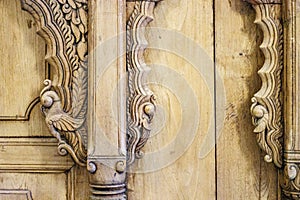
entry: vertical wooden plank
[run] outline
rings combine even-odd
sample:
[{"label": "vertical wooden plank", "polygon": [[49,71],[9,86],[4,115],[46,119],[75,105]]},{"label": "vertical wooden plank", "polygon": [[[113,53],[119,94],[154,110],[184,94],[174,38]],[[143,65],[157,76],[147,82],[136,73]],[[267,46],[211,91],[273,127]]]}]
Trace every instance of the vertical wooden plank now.
[{"label": "vertical wooden plank", "polygon": [[[274,166],[263,161],[262,155],[257,144],[251,121],[250,109],[252,95],[259,89],[260,81],[256,71],[263,65],[263,58],[259,48],[262,41],[262,34],[256,25],[253,23],[255,19],[255,14],[250,5],[241,1],[215,1],[215,20],[216,50],[216,67],[218,75],[216,81],[222,81],[224,86],[226,96],[225,109],[225,117],[224,121],[218,121],[216,126],[221,126],[217,143],[217,195],[218,199],[277,199],[277,174]],[[219,93],[224,92],[217,88],[217,102]]]},{"label": "vertical wooden plank", "polygon": [[[150,138],[144,149],[145,156],[136,162],[137,173],[130,173],[128,179],[128,198],[149,200],[156,199],[164,199],[168,200],[179,199],[215,199],[215,174],[214,129],[214,111],[213,46],[213,13],[211,0],[166,0],[158,3],[154,12],[154,21],[149,24],[147,39],[149,46],[146,52],[146,62],[151,68],[148,79],[151,84],[151,89],[157,97],[157,109]],[[211,136],[210,144],[203,149],[203,144]],[[198,52],[201,48],[202,55]],[[184,147],[187,142],[188,146]]]}]

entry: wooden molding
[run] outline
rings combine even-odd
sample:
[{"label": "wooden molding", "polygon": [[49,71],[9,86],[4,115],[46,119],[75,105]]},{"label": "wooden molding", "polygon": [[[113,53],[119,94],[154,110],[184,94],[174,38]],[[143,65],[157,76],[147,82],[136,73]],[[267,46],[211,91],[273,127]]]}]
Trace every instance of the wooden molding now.
[{"label": "wooden molding", "polygon": [[48,46],[46,59],[51,65],[57,69],[58,73],[58,80],[55,84],[50,80],[45,80],[45,86],[40,95],[40,99],[42,106],[42,110],[45,116],[47,125],[52,135],[58,139],[58,150],[61,155],[66,155],[69,153],[73,158],[75,162],[82,166],[86,166],[86,158],[87,134],[86,125],[87,99],[87,1],[45,0],[21,0],[22,8],[30,13],[36,21],[38,29],[37,31],[45,40]]},{"label": "wooden molding", "polygon": [[[57,156],[57,153],[55,149],[57,145],[55,138],[0,138],[0,145],[1,149],[0,154],[2,161],[0,165],[0,172],[15,172],[38,173],[64,173],[70,170],[74,165],[74,163],[70,157],[65,157]],[[36,156],[33,152],[37,152],[41,156]],[[19,158],[27,158],[26,161]]]},{"label": "wooden molding", "polygon": [[281,73],[283,66],[283,30],[281,22],[281,5],[276,5],[280,1],[247,1],[252,3],[256,13],[256,18],[255,22],[259,25],[262,30],[264,35],[264,39],[260,47],[264,55],[265,59],[264,64],[258,73],[262,81],[261,89],[256,93],[252,99],[252,104],[251,108],[252,120],[255,127],[254,131],[257,135],[257,141],[262,150],[266,153],[264,158],[266,162],[273,162],[279,169],[282,165],[282,157],[283,153],[282,140],[283,133],[282,126],[282,109],[281,90],[282,86]]},{"label": "wooden molding", "polygon": [[1,189],[0,192],[0,198],[8,199],[8,197],[12,199],[17,199],[32,200],[33,198],[32,199],[32,194],[30,190],[15,189],[9,190]]},{"label": "wooden molding", "polygon": [[39,97],[36,98],[30,102],[26,109],[25,113],[23,113],[25,114],[21,116],[15,115],[17,116],[0,116],[0,121],[28,121],[30,120],[30,116],[31,112],[35,106],[40,102]]},{"label": "wooden molding", "polygon": [[281,180],[282,195],[283,199],[300,199],[300,158],[299,119],[300,107],[299,96],[300,95],[299,88],[300,79],[299,78],[299,62],[298,64],[299,56],[299,25],[296,24],[299,11],[299,6],[297,9],[297,0],[286,0],[285,4],[284,21],[286,25],[285,28],[285,68],[284,72],[285,82],[285,91],[284,122],[285,126],[284,143],[284,163],[280,178]]}]

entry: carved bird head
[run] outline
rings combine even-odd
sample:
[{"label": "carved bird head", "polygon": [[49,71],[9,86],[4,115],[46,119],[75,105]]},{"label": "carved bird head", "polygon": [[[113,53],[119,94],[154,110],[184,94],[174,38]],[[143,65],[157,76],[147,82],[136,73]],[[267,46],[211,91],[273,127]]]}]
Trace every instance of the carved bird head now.
[{"label": "carved bird head", "polygon": [[45,87],[40,94],[40,101],[42,105],[42,107],[46,108],[50,108],[55,102],[59,102],[60,100],[60,99],[56,92],[52,91],[51,90],[52,84],[51,80],[48,80],[48,79],[44,81]]}]

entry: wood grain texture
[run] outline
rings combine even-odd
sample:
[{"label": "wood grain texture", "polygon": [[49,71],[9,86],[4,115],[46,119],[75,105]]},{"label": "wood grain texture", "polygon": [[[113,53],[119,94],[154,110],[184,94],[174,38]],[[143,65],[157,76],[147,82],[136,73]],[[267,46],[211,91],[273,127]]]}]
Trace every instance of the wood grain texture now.
[{"label": "wood grain texture", "polygon": [[[45,61],[46,45],[42,38],[36,34],[37,25],[32,17],[26,12],[21,10],[21,4],[19,0],[15,1],[4,0],[0,2],[0,54],[3,58],[0,62],[0,81],[1,85],[0,94],[0,116],[0,155],[0,199],[40,199],[77,200],[86,199],[89,193],[88,184],[88,176],[85,168],[73,167],[74,163],[70,156],[59,157],[57,150],[57,142],[52,138],[47,129],[41,113],[39,104],[35,105],[28,116],[28,119],[20,119],[25,112],[30,102],[36,98],[42,88],[42,83],[45,78],[51,78],[55,83],[58,75],[56,69],[49,70],[48,65]],[[81,189],[75,191],[75,188]]]},{"label": "wood grain texture", "polygon": [[[0,82],[1,86],[0,105],[0,122],[1,136],[48,136],[45,124],[40,120],[42,115],[39,112],[39,106],[35,105],[34,107],[29,109],[31,102],[38,97],[42,81],[47,75],[47,70],[44,58],[45,56],[45,44],[41,37],[36,34],[36,26],[34,20],[28,13],[21,10],[21,5],[20,1],[14,1],[4,0],[0,2],[0,14],[1,18],[0,29],[0,54],[2,58],[0,62]],[[18,120],[29,120],[29,116],[31,120],[22,122],[15,122]],[[28,111],[28,115],[24,118],[26,110]]]},{"label": "wood grain texture", "polygon": [[[226,107],[225,119],[217,143],[217,193],[218,199],[277,199],[277,178],[276,171],[273,166],[262,162],[264,162],[252,131],[251,119],[249,110],[251,96],[258,90],[260,84],[260,80],[256,73],[259,66],[262,66],[264,60],[259,48],[262,41],[262,33],[253,22],[255,18],[255,14],[251,7],[247,3],[240,1],[215,1],[215,13],[216,17],[215,21],[216,25],[215,29],[216,39],[216,55],[217,71],[220,77],[215,81],[223,81],[225,89],[226,97],[225,109]],[[221,91],[217,88],[217,101]],[[221,13],[226,13],[226,17]]]},{"label": "wood grain texture", "polygon": [[2,58],[0,62],[0,75],[1,73],[0,82],[1,86],[0,107],[0,120],[16,119],[25,115],[25,113],[30,104],[38,95],[41,83],[45,77],[45,63],[44,59],[45,53],[45,44],[41,38],[35,34],[36,29],[34,20],[32,18],[28,13],[21,11],[21,6],[19,1],[14,1],[4,0],[0,2],[0,13],[1,17],[0,24],[0,42],[1,46],[0,51]]},{"label": "wood grain texture", "polygon": [[[13,192],[15,189],[22,190],[26,190],[30,191],[33,199],[46,199],[65,200],[67,195],[67,188],[65,184],[66,178],[66,174],[63,173],[59,174],[37,174],[29,173],[25,174],[17,173],[0,173],[0,188],[3,190],[9,190]],[[16,200],[23,199],[19,197],[15,199],[13,195],[10,199]],[[2,200],[1,192],[0,190],[0,197]]]},{"label": "wood grain texture", "polygon": [[[213,117],[213,90],[211,94],[209,88],[214,86],[213,78],[203,77],[207,74],[213,75],[213,66],[207,66],[207,63],[202,62],[195,64],[192,59],[206,56],[210,62],[213,58],[213,18],[212,1],[182,0],[167,0],[159,2],[154,12],[154,21],[149,24],[151,29],[146,30],[149,47],[146,51],[145,60],[150,69],[148,80],[151,89],[157,97],[157,111],[153,123],[153,130],[144,148],[145,156],[140,160],[136,161],[135,166],[136,173],[129,174],[128,183],[128,199],[164,199],[168,200],[179,199],[215,199],[215,181],[214,148],[206,149],[206,153],[201,159],[199,155],[204,141],[209,134],[214,135],[214,130],[208,131],[211,124],[214,128],[214,122],[209,120]],[[194,51],[193,47],[203,50],[205,55],[198,55],[199,51]],[[201,66],[204,74],[200,74]]]}]

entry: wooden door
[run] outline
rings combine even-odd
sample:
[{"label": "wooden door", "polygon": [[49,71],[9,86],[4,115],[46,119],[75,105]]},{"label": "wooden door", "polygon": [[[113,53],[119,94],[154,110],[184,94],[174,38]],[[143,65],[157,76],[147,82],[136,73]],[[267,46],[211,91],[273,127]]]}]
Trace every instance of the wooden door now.
[{"label": "wooden door", "polygon": [[[225,199],[279,199],[278,179],[277,170],[272,164],[265,163],[254,134],[250,111],[251,97],[261,86],[257,71],[264,62],[264,57],[259,48],[264,35],[254,23],[255,12],[249,3],[238,0],[163,0],[136,1],[116,0],[0,0],[0,124],[0,199],[70,199],[126,199],[138,200]],[[53,124],[48,119],[56,114],[67,115],[79,119],[71,121],[71,128]],[[72,147],[69,155],[61,156],[58,151],[58,131]],[[43,95],[47,92],[56,92],[61,99],[57,99],[48,107]],[[56,102],[62,102],[57,112],[41,112],[41,107],[50,109]],[[55,86],[51,89],[43,90],[44,79],[50,79]],[[138,103],[140,96],[145,97],[141,102],[151,106],[141,112]],[[130,140],[132,128],[138,129],[135,144]],[[78,150],[82,139],[84,147],[83,153]],[[132,111],[132,105],[137,106],[137,111]],[[138,120],[131,119],[132,115],[137,116]],[[131,126],[133,120],[138,128]],[[80,125],[75,124],[83,118]]]}]

